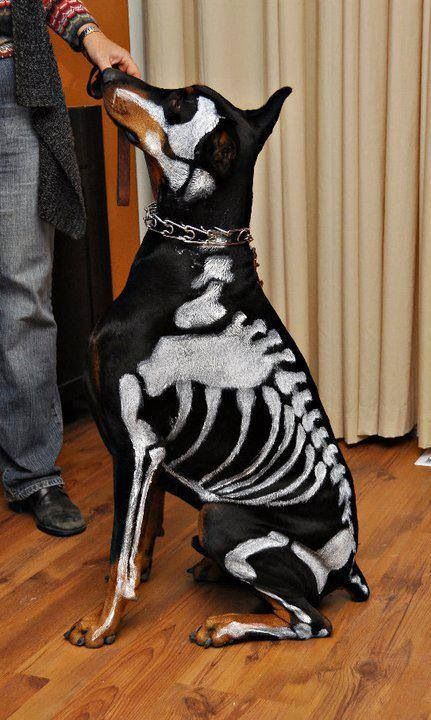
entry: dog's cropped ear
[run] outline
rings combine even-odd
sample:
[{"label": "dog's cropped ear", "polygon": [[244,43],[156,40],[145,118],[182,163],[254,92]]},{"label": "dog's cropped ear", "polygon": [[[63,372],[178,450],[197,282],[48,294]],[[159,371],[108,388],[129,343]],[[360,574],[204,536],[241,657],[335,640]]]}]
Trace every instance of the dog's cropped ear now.
[{"label": "dog's cropped ear", "polygon": [[265,104],[260,108],[253,110],[248,110],[244,111],[245,117],[254,129],[257,135],[258,151],[260,151],[273,129],[278,119],[282,107],[285,100],[292,92],[292,88],[286,86],[273,93]]},{"label": "dog's cropped ear", "polygon": [[218,126],[200,141],[195,150],[195,161],[203,168],[209,171],[216,177],[222,178],[227,176],[230,171],[238,153],[239,140],[233,124],[228,119],[220,122]]}]

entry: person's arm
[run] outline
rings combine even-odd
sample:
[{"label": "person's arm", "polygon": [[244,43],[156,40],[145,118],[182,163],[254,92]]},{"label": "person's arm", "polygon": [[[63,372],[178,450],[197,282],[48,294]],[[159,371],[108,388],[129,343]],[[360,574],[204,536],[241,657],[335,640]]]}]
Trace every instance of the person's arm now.
[{"label": "person's arm", "polygon": [[116,65],[123,71],[140,78],[139,69],[127,51],[117,44],[108,39],[99,28],[95,20],[81,3],[74,0],[53,0],[47,11],[47,23],[53,30],[69,43],[72,48],[77,51],[81,50],[80,34],[87,28],[93,27],[99,31],[90,33],[83,38],[82,45],[89,60],[101,70]]}]

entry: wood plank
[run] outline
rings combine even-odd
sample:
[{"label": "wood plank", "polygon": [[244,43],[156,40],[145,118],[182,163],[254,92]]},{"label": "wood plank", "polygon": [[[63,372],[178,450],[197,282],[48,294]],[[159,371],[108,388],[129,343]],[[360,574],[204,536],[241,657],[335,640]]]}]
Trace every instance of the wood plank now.
[{"label": "wood plank", "polygon": [[173,497],[166,498],[165,536],[157,542],[153,572],[150,581],[141,587],[139,601],[131,604],[116,644],[96,651],[72,647],[62,639],[62,632],[76,619],[98,605],[103,596],[112,520],[111,462],[91,420],[68,427],[61,459],[67,484],[89,519],[87,532],[69,540],[49,537],[36,531],[30,517],[11,515],[3,501],[0,505],[2,631],[0,652],[3,662],[0,692],[8,700],[1,704],[0,718],[19,720],[115,720],[170,719],[258,720],[318,720],[335,717],[339,720],[409,717],[420,720],[431,717],[430,664],[430,598],[431,472],[412,465],[418,454],[414,439],[397,442],[368,442],[344,450],[355,477],[361,530],[359,560],[373,591],[369,603],[354,605],[342,591],[327,597],[322,608],[334,624],[334,635],[329,639],[306,642],[258,642],[205,651],[188,642],[188,635],[207,615],[228,611],[254,611],[257,600],[246,588],[195,584],[185,571],[198,557],[189,545],[196,528],[196,511]]}]

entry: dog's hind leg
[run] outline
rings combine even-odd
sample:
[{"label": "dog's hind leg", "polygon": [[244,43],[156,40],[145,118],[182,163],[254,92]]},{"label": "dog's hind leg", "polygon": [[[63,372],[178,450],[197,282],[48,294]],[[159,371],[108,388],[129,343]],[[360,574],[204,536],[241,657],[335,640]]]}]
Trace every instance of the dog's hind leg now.
[{"label": "dog's hind leg", "polygon": [[265,525],[252,509],[219,503],[204,505],[200,513],[199,542],[207,554],[211,557],[234,578],[247,583],[273,607],[274,615],[244,615],[228,614],[209,618],[189,637],[193,642],[206,647],[212,645],[217,647],[235,642],[257,639],[293,639],[298,640],[328,637],[332,631],[331,623],[309,601],[313,598],[318,602],[319,596],[316,590],[316,581],[312,572],[292,550],[289,538]]},{"label": "dog's hind leg", "polygon": [[215,561],[210,558],[204,557],[186,571],[191,574],[196,582],[203,583],[207,582],[211,583],[228,582],[232,580],[231,576],[218,565]]},{"label": "dog's hind leg", "polygon": [[344,588],[348,591],[353,601],[358,602],[363,602],[369,599],[370,595],[370,591],[368,585],[362,572],[356,563],[354,562],[347,579],[344,584]]},{"label": "dog's hind leg", "polygon": [[114,459],[115,499],[115,512],[111,551],[111,570],[104,604],[102,610],[84,618],[65,635],[74,644],[95,648],[113,642],[128,600],[133,599],[140,581],[143,558],[151,555],[155,536],[160,528],[160,501],[151,514],[151,505],[154,498],[155,475],[164,457],[165,452],[150,426],[139,417],[142,407],[142,394],[138,379],[133,375],[124,375],[120,381],[121,416],[129,436],[129,442],[133,451],[133,456],[128,447]]},{"label": "dog's hind leg", "polygon": [[288,602],[272,593],[259,590],[273,608],[273,614],[226,614],[207,618],[202,625],[190,634],[190,641],[205,647],[219,647],[239,642],[254,640],[302,640],[327,637],[332,633],[332,627],[330,621],[326,618],[304,598],[293,598]]}]

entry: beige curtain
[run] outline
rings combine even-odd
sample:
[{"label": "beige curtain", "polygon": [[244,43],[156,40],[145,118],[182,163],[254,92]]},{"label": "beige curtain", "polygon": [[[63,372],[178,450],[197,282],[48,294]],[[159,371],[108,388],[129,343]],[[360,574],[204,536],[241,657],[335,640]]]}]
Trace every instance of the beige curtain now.
[{"label": "beige curtain", "polygon": [[144,0],[147,80],[161,86],[176,87],[199,82],[210,84],[242,108],[260,106],[276,88],[287,83],[295,89],[283,108],[281,120],[258,162],[252,224],[266,290],[309,362],[337,436],[353,443],[366,435],[400,436],[417,424],[420,447],[431,446],[431,72],[430,41],[431,0]]}]

